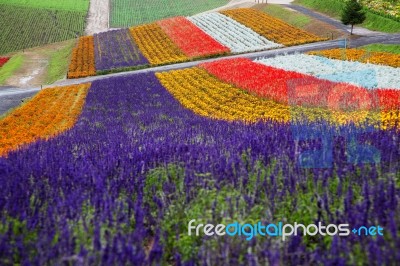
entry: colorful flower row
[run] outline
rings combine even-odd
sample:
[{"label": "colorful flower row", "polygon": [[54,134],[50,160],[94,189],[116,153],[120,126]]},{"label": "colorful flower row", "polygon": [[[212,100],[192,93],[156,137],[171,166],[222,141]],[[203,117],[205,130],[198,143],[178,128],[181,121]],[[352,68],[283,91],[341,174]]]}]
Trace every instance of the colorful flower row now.
[{"label": "colorful flower row", "polygon": [[334,49],[318,51],[309,52],[309,54],[314,55],[326,57],[331,59],[335,59],[352,61],[356,61],[364,63],[368,63],[381,65],[385,65],[395,67],[400,67],[400,54],[394,54],[386,52],[371,52],[366,50],[354,48],[350,49],[341,49],[337,48],[339,49]]},{"label": "colorful flower row", "polygon": [[192,58],[208,56],[215,55],[220,55],[224,54],[229,53],[229,49],[218,42],[195,25],[186,18],[184,17],[176,17],[172,18],[166,19],[157,22],[158,24],[169,37],[183,52],[187,56]]},{"label": "colorful flower row", "polygon": [[134,41],[128,29],[122,29],[120,30],[114,30],[96,34],[94,36],[96,70],[99,71],[107,70],[129,68],[127,67],[143,66],[149,64],[148,60],[145,58]]},{"label": "colorful flower row", "polygon": [[10,58],[6,57],[0,57],[0,67],[1,67],[6,63],[8,62]]},{"label": "colorful flower row", "polygon": [[400,105],[400,90],[390,89],[383,89],[370,90],[346,83],[339,83],[296,72],[281,69],[254,62],[248,59],[227,59],[200,65],[209,72],[223,81],[244,89],[252,93],[292,106],[308,106],[323,107],[335,110],[371,110],[380,109],[385,110],[398,109]]},{"label": "colorful flower row", "polygon": [[156,75],[164,87],[185,107],[202,116],[230,121],[242,121],[250,123],[261,121],[276,121],[282,123],[307,120],[312,121],[323,120],[335,124],[343,125],[351,122],[359,124],[363,124],[367,122],[380,123],[386,127],[389,125],[393,126],[396,117],[399,122],[399,117],[398,112],[377,112],[362,110],[358,110],[350,112],[346,112],[339,110],[331,110],[324,108],[309,108],[278,103],[272,100],[247,93],[241,89],[224,82],[200,68],[191,68],[187,69],[158,73]]},{"label": "colorful flower row", "polygon": [[96,75],[95,63],[94,40],[94,36],[83,36],[85,37],[80,37],[78,42],[75,48],[73,49],[71,61],[69,66],[69,70],[67,76],[69,78],[78,78]]},{"label": "colorful flower row", "polygon": [[130,28],[131,35],[145,57],[147,58],[151,65],[160,65],[188,61],[189,59],[175,44],[165,33],[157,23],[152,23]]},{"label": "colorful flower row", "polygon": [[303,44],[313,42],[321,41],[326,39],[317,36],[295,27],[288,24],[280,20],[270,16],[260,11],[254,9],[246,8],[237,8],[239,9],[234,9],[223,11],[221,13],[232,18],[242,24],[250,28],[259,34],[272,41],[283,45],[288,46]]},{"label": "colorful flower row", "polygon": [[201,29],[211,36],[219,42],[229,48],[232,53],[240,53],[277,48],[282,47],[282,45],[272,42],[245,26],[230,18],[219,13],[206,13],[190,17],[188,19]]},{"label": "colorful flower row", "polygon": [[90,84],[85,84],[66,87],[60,87],[45,89],[41,91],[31,100],[26,104],[12,112],[6,117],[0,121],[0,157],[5,156],[11,151],[19,148],[24,145],[37,141],[39,139],[47,139],[63,132],[71,128],[75,123],[82,110]]},{"label": "colorful flower row", "polygon": [[284,55],[271,58],[258,59],[256,62],[266,65],[290,71],[295,71],[300,73],[312,75],[321,78],[336,82],[345,82],[371,89],[381,88],[390,89],[400,89],[400,68],[396,68],[372,64],[367,64],[358,62],[344,61],[311,55],[301,54],[295,54],[293,55]]},{"label": "colorful flower row", "polygon": [[[143,73],[94,81],[88,93],[83,111],[74,127],[59,136],[27,146],[0,159],[0,216],[2,220],[0,234],[0,264],[49,265],[69,264],[124,265],[310,265],[398,265],[399,227],[400,219],[398,174],[400,170],[399,151],[399,132],[395,130],[374,130],[367,133],[352,126],[333,127],[322,121],[303,125],[265,121],[257,123],[230,122],[202,117],[183,107],[160,83],[153,73]],[[261,224],[300,221],[306,225],[322,221],[321,225],[338,222],[354,227],[378,225],[383,228],[384,236],[367,237],[362,230],[359,235],[314,237],[290,236],[285,240],[257,235],[249,242],[246,235],[231,237],[215,237],[187,235],[187,222],[195,218],[194,227],[203,222],[213,224],[237,222],[242,224],[262,219]],[[238,94],[225,96],[235,102]],[[25,122],[38,123],[33,116]],[[21,134],[18,127],[11,134]],[[224,107],[223,111],[233,113]]]},{"label": "colorful flower row", "polygon": [[[193,59],[210,57],[232,53],[240,53],[277,48],[286,45],[293,45],[322,40],[322,39],[255,10],[249,9],[237,9],[239,10],[223,12],[228,16],[216,12],[187,17],[177,17],[161,20],[155,23],[139,26],[128,29],[122,29],[96,34],[92,37],[82,38],[74,52],[68,77],[73,78],[95,75],[97,70],[103,73],[109,71],[118,71],[126,69],[160,65],[188,61]],[[94,48],[94,56],[90,53]]]}]

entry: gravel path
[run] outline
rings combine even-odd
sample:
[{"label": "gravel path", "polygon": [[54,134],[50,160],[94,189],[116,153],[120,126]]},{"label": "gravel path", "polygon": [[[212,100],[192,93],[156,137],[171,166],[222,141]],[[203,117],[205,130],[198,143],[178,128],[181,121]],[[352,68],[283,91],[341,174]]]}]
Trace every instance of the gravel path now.
[{"label": "gravel path", "polygon": [[110,5],[110,1],[112,0],[90,0],[90,4],[85,32],[86,35],[92,35],[92,34],[101,32],[106,31],[109,29],[109,21]]}]

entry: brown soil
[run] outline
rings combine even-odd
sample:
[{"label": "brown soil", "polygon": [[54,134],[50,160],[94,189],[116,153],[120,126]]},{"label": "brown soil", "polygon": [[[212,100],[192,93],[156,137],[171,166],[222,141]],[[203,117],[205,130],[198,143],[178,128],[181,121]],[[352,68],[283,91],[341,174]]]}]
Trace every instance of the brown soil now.
[{"label": "brown soil", "polygon": [[344,33],[338,30],[334,27],[333,26],[315,19],[311,19],[311,22],[303,28],[305,30],[318,36],[325,37],[332,39],[337,39],[346,36]]},{"label": "brown soil", "polygon": [[47,76],[47,69],[50,60],[51,54],[58,50],[63,48],[72,41],[66,41],[64,42],[55,43],[35,48],[28,49],[22,52],[14,53],[9,54],[8,56],[12,56],[18,54],[22,54],[24,58],[22,65],[10,78],[6,80],[4,86],[18,87],[22,88],[35,87],[45,84]]},{"label": "brown soil", "polygon": [[[314,34],[318,36],[336,39],[345,37],[346,36],[344,33],[339,30],[338,30],[333,26],[310,17],[311,22],[305,26],[301,28],[306,31]],[[258,4],[254,6],[253,7],[253,8],[261,11],[266,7],[266,4]],[[297,12],[291,9],[287,9],[292,12]]]}]

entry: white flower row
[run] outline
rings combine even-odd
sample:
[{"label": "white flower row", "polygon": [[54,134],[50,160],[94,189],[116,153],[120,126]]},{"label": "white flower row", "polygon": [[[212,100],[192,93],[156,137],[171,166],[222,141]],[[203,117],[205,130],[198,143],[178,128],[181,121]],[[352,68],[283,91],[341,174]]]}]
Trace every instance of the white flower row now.
[{"label": "white flower row", "polygon": [[206,13],[193,16],[187,18],[193,23],[216,40],[230,49],[232,53],[240,53],[277,48],[283,46],[268,40],[251,29],[228,17],[219,13],[213,12],[211,13]]},{"label": "white flower row", "polygon": [[345,82],[371,89],[379,88],[394,89],[400,89],[400,68],[396,68],[388,66],[379,65],[356,62],[348,61],[344,61],[311,55],[301,54],[295,54],[293,55],[283,55],[272,58],[257,59],[255,62],[274,67],[290,71],[294,71],[315,76],[324,79],[336,82]]}]

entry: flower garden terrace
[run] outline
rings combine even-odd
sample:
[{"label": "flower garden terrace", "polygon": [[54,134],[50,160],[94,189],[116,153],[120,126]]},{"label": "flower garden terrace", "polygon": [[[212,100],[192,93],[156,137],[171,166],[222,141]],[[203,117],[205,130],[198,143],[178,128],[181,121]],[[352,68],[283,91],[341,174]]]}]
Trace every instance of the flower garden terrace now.
[{"label": "flower garden terrace", "polygon": [[[398,110],[389,106],[380,113],[391,112],[386,116],[376,116],[373,123],[391,125],[383,127],[367,127],[368,122],[351,124],[351,119],[362,115],[363,109],[344,114],[328,107],[292,105],[264,93],[251,92],[250,84],[256,84],[257,75],[247,84],[249,76],[235,75],[230,82],[217,70],[226,60],[194,68],[154,74],[150,73],[105,79],[77,87],[48,89],[32,99],[27,106],[16,110],[0,121],[1,147],[17,140],[8,138],[16,133],[34,137],[7,150],[0,159],[0,209],[2,220],[0,231],[0,257],[3,264],[15,263],[52,264],[78,259],[89,264],[159,263],[196,264],[207,262],[211,263],[248,264],[257,259],[260,263],[282,264],[333,264],[361,262],[390,264],[397,261],[399,210],[397,206],[400,194],[396,174],[400,172],[399,155]],[[289,219],[305,223],[326,220],[359,225],[364,223],[377,224],[385,228],[385,235],[374,238],[294,236],[284,243],[274,238],[254,238],[251,242],[241,238],[188,237],[186,223],[194,217],[199,221],[209,222]],[[332,155],[331,165],[313,169],[301,167],[301,154],[323,147],[320,134],[332,136],[333,145],[322,152]],[[294,73],[255,62],[239,60],[228,65],[248,64],[270,70],[277,79]],[[53,105],[46,113],[38,114],[38,121],[33,121],[25,114],[40,105]],[[349,138],[361,147],[374,147],[378,152],[368,157],[360,156]],[[308,120],[291,122],[293,113],[302,112]],[[38,125],[49,128],[49,134],[42,137]],[[69,101],[58,108],[62,92]],[[314,77],[313,82],[328,82]],[[393,88],[393,96],[399,88]]]},{"label": "flower garden terrace", "polygon": [[[129,29],[115,30],[81,38],[74,50],[67,78],[77,78],[106,73],[123,71],[194,60],[201,58],[215,57],[228,54],[245,53],[326,40],[305,31],[297,28],[257,10],[244,8],[220,12],[215,12],[187,17],[176,17],[162,20],[152,23],[133,27]],[[263,20],[262,26],[258,23]]]}]

